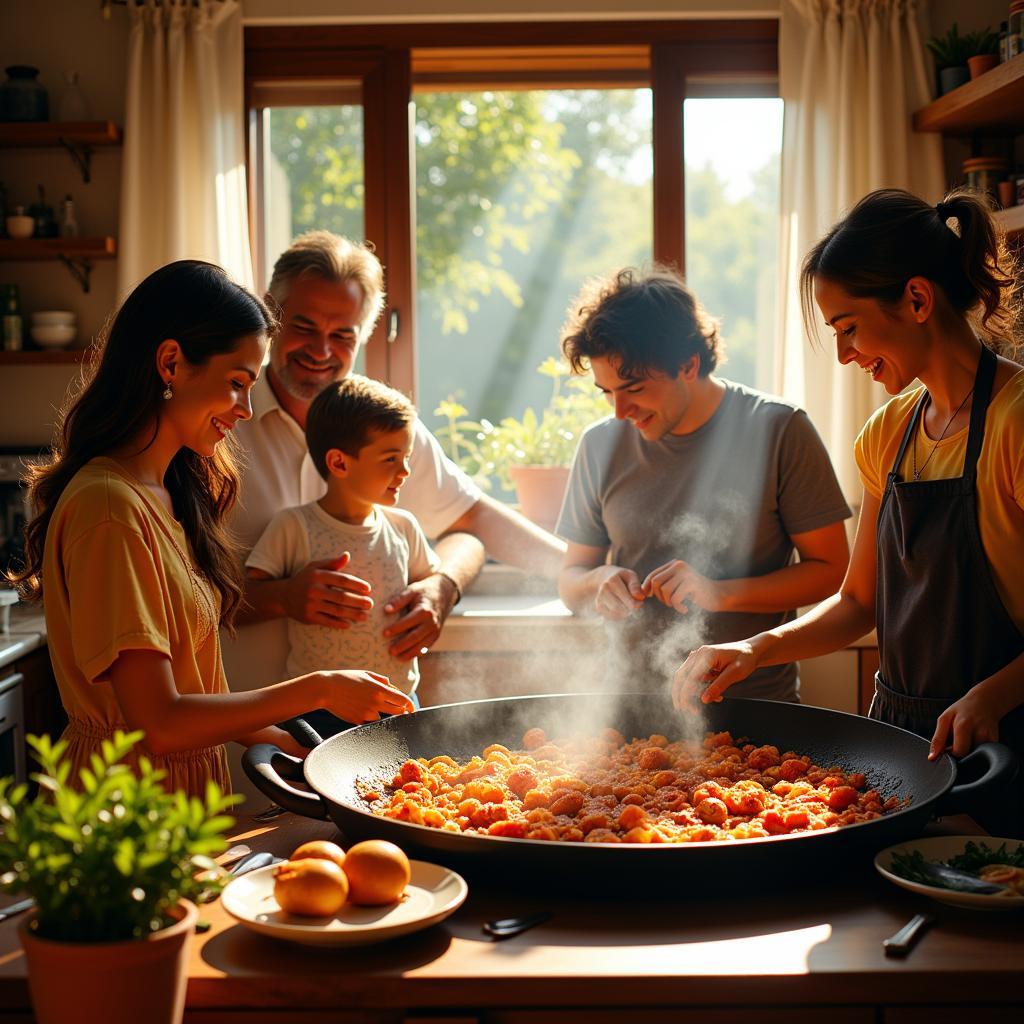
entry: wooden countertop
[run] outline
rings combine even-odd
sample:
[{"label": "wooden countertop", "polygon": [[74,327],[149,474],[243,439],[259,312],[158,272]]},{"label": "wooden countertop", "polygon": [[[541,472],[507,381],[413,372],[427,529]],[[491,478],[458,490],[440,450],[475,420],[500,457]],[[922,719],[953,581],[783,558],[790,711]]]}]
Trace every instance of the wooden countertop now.
[{"label": "wooden countertop", "polygon": [[[540,896],[498,879],[491,885],[471,882],[470,898],[451,919],[421,933],[375,947],[320,949],[287,944],[251,933],[233,921],[218,902],[201,908],[212,929],[192,940],[187,1003],[198,1021],[289,1020],[288,1011],[333,1011],[308,1020],[409,1020],[408,1012],[445,1010],[458,1019],[531,1022],[567,1019],[564,1008],[616,1008],[621,1020],[655,1007],[756,1007],[759,1021],[817,1021],[827,1006],[830,1023],[880,1020],[877,1007],[939,1007],[951,1004],[982,1004],[996,1011],[995,1019],[1024,1008],[1024,951],[1019,914],[960,911],[913,896],[885,882],[867,865],[842,877],[825,863],[819,879],[777,893],[768,879],[737,877],[733,890],[718,898],[704,895],[701,879],[680,878],[676,887],[639,900],[616,895],[616,878],[591,899]],[[241,824],[233,840],[285,855],[307,838],[336,836],[334,826],[285,814],[269,825]],[[0,1015],[27,1011],[28,995],[15,921],[0,924]],[[880,944],[923,908],[939,919],[905,961],[885,958]],[[552,920],[508,941],[493,942],[480,933],[482,921],[540,909],[554,911]],[[949,819],[934,831],[978,833],[970,819]],[[784,1017],[774,1017],[773,1003],[788,1006]],[[264,1010],[254,1019],[238,1012]],[[601,1020],[589,1011],[578,1020]]]}]

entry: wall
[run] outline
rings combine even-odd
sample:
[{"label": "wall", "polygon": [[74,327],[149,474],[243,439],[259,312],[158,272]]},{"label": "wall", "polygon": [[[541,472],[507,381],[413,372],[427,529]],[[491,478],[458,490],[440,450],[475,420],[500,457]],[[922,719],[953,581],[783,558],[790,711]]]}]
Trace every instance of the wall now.
[{"label": "wall", "polygon": [[[125,61],[128,21],[124,8],[115,8],[111,20],[103,20],[98,4],[79,0],[5,0],[0,9],[0,67],[25,63],[40,68],[39,81],[47,87],[50,97],[51,118],[55,118],[66,70],[78,70],[80,83],[91,104],[93,117],[123,124]],[[70,157],[61,150],[0,150],[0,179],[7,187],[8,205],[32,203],[38,183],[44,185],[48,202],[56,207],[68,192],[75,198],[81,235],[117,235],[121,151],[113,147],[94,152],[91,184],[84,185]],[[78,313],[79,345],[87,345],[115,303],[115,261],[103,261],[94,265],[90,294],[84,294],[61,263],[0,263],[0,282],[18,285],[24,314],[34,309],[70,309]],[[69,365],[0,367],[0,447],[43,444],[50,440],[54,409],[62,403],[73,368]]]},{"label": "wall", "polygon": [[[123,7],[114,7],[110,21],[101,17],[98,3],[81,0],[5,0],[0,6],[0,67],[24,62],[40,68],[40,79],[47,87],[55,110],[66,70],[77,69],[96,116],[123,123],[128,17]],[[607,18],[622,17],[622,0],[397,0],[380,0],[369,15],[364,0],[243,0],[246,23],[330,21],[399,21]],[[93,157],[93,183],[84,187],[69,157],[57,150],[0,150],[0,180],[7,184],[9,203],[30,202],[40,182],[54,204],[69,192],[76,198],[81,234],[117,234],[120,159],[118,150],[100,150]],[[81,345],[89,343],[115,304],[115,262],[105,261],[95,266],[90,294],[84,295],[60,263],[0,264],[0,282],[19,285],[24,310],[67,307],[78,313]],[[0,367],[0,447],[44,444],[50,439],[54,410],[62,403],[72,368],[61,366]],[[633,17],[775,17],[779,0],[731,0],[722,4],[701,0],[643,0]],[[963,31],[998,23],[1006,17],[1006,0],[934,0],[930,6],[932,27],[941,32],[955,19]],[[946,146],[949,181],[956,181],[967,145],[952,141]]]}]

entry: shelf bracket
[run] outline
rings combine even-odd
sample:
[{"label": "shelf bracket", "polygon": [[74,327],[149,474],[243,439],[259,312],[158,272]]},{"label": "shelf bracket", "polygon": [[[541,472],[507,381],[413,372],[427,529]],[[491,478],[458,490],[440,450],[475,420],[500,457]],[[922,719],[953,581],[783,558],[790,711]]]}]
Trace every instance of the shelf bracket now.
[{"label": "shelf bracket", "polygon": [[68,153],[78,168],[84,183],[88,184],[91,179],[91,165],[92,147],[84,143],[80,144],[61,136],[58,142]]},{"label": "shelf bracket", "polygon": [[61,254],[58,257],[78,283],[84,293],[89,293],[90,289],[90,277],[92,266],[91,262],[86,259],[78,259]]}]

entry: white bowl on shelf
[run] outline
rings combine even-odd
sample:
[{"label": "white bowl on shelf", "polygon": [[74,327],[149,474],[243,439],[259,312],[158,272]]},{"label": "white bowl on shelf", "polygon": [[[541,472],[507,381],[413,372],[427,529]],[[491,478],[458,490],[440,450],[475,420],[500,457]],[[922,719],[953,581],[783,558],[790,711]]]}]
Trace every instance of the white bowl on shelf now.
[{"label": "white bowl on shelf", "polygon": [[74,327],[76,323],[76,315],[73,311],[59,310],[45,310],[30,313],[30,319],[33,326],[65,326]]},{"label": "white bowl on shelf", "polygon": [[41,347],[57,349],[66,347],[74,341],[77,331],[75,325],[33,325],[30,329],[31,338]]}]

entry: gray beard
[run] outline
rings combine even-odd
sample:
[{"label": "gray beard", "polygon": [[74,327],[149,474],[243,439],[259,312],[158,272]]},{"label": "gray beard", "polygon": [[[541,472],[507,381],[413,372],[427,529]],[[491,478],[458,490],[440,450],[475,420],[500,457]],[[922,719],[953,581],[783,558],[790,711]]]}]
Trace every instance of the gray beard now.
[{"label": "gray beard", "polygon": [[[293,377],[290,367],[287,362],[275,375],[277,380],[288,394],[301,401],[313,401],[332,381],[328,380],[321,384],[314,381],[300,382]],[[335,376],[334,380],[341,379]]]}]

